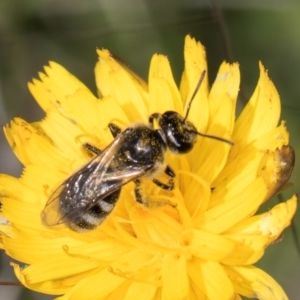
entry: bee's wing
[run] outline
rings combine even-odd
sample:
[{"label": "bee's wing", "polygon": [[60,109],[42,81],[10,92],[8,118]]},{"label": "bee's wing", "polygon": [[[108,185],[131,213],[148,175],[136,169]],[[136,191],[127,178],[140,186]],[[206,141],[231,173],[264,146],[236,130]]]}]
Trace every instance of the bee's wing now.
[{"label": "bee's wing", "polygon": [[41,214],[41,218],[43,223],[48,226],[52,226],[58,224],[62,216],[61,215],[59,209],[60,211],[60,196],[63,191],[65,188],[65,183],[63,183],[53,192],[51,196],[48,200],[46,205],[43,210]]},{"label": "bee's wing", "polygon": [[[76,172],[63,182],[52,194],[48,200],[42,212],[41,217],[42,220],[45,225],[50,226],[60,224],[65,217],[65,213],[61,211],[61,207],[66,198],[72,197],[76,192],[76,188],[80,187],[80,185],[84,184],[84,180],[88,179],[88,176],[92,176],[100,167],[106,172],[105,168],[107,169],[110,162],[113,157],[113,153],[119,148],[119,142],[123,134],[120,134],[114,141],[97,156],[91,161]],[[73,208],[76,204],[76,199],[74,199],[74,203],[71,205],[73,209],[77,211],[82,210],[78,202],[78,208]]]},{"label": "bee's wing", "polygon": [[125,184],[141,176],[145,173],[145,168],[141,167],[133,168],[129,166],[119,171],[114,172],[114,168],[111,168],[111,163],[118,163],[114,160],[114,155],[119,149],[131,130],[127,129],[118,136],[112,143],[90,162],[71,176],[62,184],[56,189],[47,202],[41,216],[43,223],[48,226],[54,226],[66,222],[74,217],[85,213],[98,202],[119,189]]}]

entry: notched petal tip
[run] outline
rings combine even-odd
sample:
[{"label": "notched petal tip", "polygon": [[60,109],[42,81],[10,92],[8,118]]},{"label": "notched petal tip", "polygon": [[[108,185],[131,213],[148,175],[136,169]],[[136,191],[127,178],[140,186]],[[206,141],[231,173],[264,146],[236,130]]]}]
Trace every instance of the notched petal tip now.
[{"label": "notched petal tip", "polygon": [[[206,52],[204,46],[189,35],[187,35],[185,39],[184,48],[184,56],[185,66],[180,85],[180,93],[185,105],[187,103],[194,91],[200,76],[203,70],[207,70]],[[202,89],[201,97],[207,97],[208,93],[208,76],[205,76]]]},{"label": "notched petal tip", "polygon": [[101,59],[108,59],[110,56],[110,51],[104,48],[100,49],[96,49],[96,53],[98,54],[100,60]]}]

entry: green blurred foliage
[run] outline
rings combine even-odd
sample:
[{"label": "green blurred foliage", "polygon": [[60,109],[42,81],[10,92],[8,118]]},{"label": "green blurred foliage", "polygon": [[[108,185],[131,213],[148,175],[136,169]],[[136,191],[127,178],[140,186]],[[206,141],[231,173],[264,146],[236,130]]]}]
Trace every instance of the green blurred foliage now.
[{"label": "green blurred foliage", "polygon": [[[175,79],[179,82],[183,66],[183,43],[185,35],[189,33],[204,44],[208,52],[209,74],[212,83],[219,65],[224,60],[240,62],[242,76],[240,109],[251,94],[258,79],[258,61],[262,60],[281,95],[282,103],[282,119],[286,120],[291,136],[291,143],[296,152],[296,157],[300,152],[299,133],[300,123],[299,79],[300,75],[300,6],[297,1],[261,0],[246,1],[156,0],[104,0],[92,0],[84,2],[79,0],[46,0],[42,1],[34,0],[21,1],[13,0],[1,0],[0,5],[0,123],[5,125],[13,116],[20,116],[29,121],[35,121],[44,116],[27,89],[27,82],[37,75],[44,65],[50,60],[56,61],[64,66],[94,91],[95,87],[93,69],[97,59],[95,48],[107,48],[125,61],[139,74],[146,79],[150,60],[153,53],[162,53],[167,55],[171,63]],[[292,232],[289,228],[285,233],[283,241],[269,247],[264,258],[257,264],[273,276],[283,287],[291,299],[299,299],[300,259],[296,248]],[[2,132],[0,138],[0,172],[19,175],[20,166],[8,147]],[[51,297],[24,290],[19,293],[18,288],[0,286],[0,295],[7,295],[5,299],[53,299]],[[299,166],[297,160],[292,180],[294,187],[284,193],[285,199],[299,190]],[[12,276],[8,269],[8,258],[2,260],[1,280],[11,280]],[[299,237],[300,234],[299,212],[293,221]],[[222,13],[225,19],[225,27],[222,23]],[[265,209],[273,207],[270,202]],[[229,47],[233,53],[228,52]]]}]

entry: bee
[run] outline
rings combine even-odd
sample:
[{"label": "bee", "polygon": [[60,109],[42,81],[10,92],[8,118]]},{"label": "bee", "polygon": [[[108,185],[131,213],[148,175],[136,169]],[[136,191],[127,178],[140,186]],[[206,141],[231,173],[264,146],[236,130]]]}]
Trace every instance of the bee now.
[{"label": "bee", "polygon": [[[80,232],[92,230],[102,223],[113,210],[119,198],[122,187],[129,182],[135,182],[134,194],[137,202],[145,204],[140,189],[142,179],[147,178],[151,179],[155,185],[165,190],[171,191],[174,187],[175,172],[165,163],[165,155],[167,150],[177,154],[184,154],[191,151],[198,135],[215,139],[231,144],[232,142],[223,138],[200,133],[192,123],[187,120],[192,102],[205,76],[205,70],[201,76],[195,91],[189,103],[184,117],[174,111],[167,111],[162,114],[156,113],[151,114],[149,118],[149,124],[138,124],[128,127],[123,131],[116,125],[111,122],[108,126],[115,140],[102,151],[86,143],[84,147],[97,155],[92,160],[68,178],[56,189],[47,202],[41,216],[42,222],[48,226],[58,225],[64,223],[72,230]],[[164,171],[169,179],[166,184],[157,179],[157,175]],[[155,120],[158,125],[158,129],[153,128]]]}]

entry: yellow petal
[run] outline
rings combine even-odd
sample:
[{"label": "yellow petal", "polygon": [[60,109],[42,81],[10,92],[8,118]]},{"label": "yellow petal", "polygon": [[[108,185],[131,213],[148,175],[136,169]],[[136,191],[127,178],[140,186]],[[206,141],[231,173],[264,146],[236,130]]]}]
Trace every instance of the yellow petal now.
[{"label": "yellow petal", "polygon": [[266,196],[267,190],[261,178],[258,178],[251,184],[240,194],[233,197],[207,211],[202,218],[200,216],[195,222],[195,226],[201,226],[201,229],[216,233],[220,233],[225,231],[245,218],[255,213],[255,212]]},{"label": "yellow petal", "polygon": [[99,60],[95,68],[96,80],[100,98],[107,97],[112,97],[126,113],[127,116],[131,123],[139,121],[148,122],[148,104],[149,102],[147,93],[145,93],[145,86],[136,80],[119,62],[115,60],[113,56],[106,50],[97,50],[97,54],[99,55]]},{"label": "yellow petal", "polygon": [[136,282],[132,282],[128,288],[123,298],[125,300],[139,299],[148,300],[152,300],[158,288],[149,284],[142,283]]},{"label": "yellow petal", "polygon": [[[27,267],[22,270],[22,274],[25,276],[27,284],[32,284],[41,283],[44,281],[54,280],[58,280],[75,274],[82,274],[82,278],[84,278],[83,273],[87,271],[101,266],[100,262],[84,259],[69,257],[66,255],[59,254],[49,257],[44,257],[42,261],[37,261],[32,265]],[[45,258],[49,263],[45,264]],[[99,268],[98,273],[101,269]]]},{"label": "yellow petal", "polygon": [[[184,107],[184,111],[186,111],[188,103],[189,103],[194,93],[196,93],[189,113],[188,120],[192,122],[200,132],[206,132],[206,129],[209,116],[208,99],[208,70],[207,66],[205,49],[202,45],[189,35],[187,35],[185,39],[184,50],[184,60],[185,64],[180,85],[180,91]],[[196,92],[196,89],[203,71],[206,71],[206,74],[202,83],[198,91]]]},{"label": "yellow petal", "polygon": [[[1,174],[0,177],[0,186],[1,196],[4,197],[4,196],[13,199],[20,200],[20,202],[24,202],[23,201],[31,203],[31,205],[37,203],[39,199],[40,195],[36,194],[35,195],[35,190],[33,190],[26,184],[25,184],[20,180],[11,176],[3,174]],[[33,186],[33,182],[31,182],[32,184]]]},{"label": "yellow petal", "polygon": [[42,293],[58,295],[66,293],[69,289],[70,288],[63,285],[58,282],[45,282],[38,284],[27,284],[25,276],[22,274],[22,270],[20,266],[17,264],[12,264],[14,263],[10,264],[14,267],[14,271],[16,276],[23,285],[28,288]]},{"label": "yellow petal", "polygon": [[[250,145],[243,149],[243,151],[234,153],[236,154],[234,159],[228,162],[226,167],[222,171],[218,177],[212,184],[215,189],[211,196],[210,207],[217,205],[220,200],[226,195],[226,198],[229,197],[240,194],[247,186],[257,178],[260,164],[269,151],[273,151],[277,148],[280,148],[288,143],[288,133],[283,123],[282,125],[274,129]],[[234,145],[232,151],[236,152],[236,145]]]},{"label": "yellow petal", "polygon": [[235,247],[235,243],[229,239],[223,236],[210,233],[193,229],[193,237],[188,247],[193,255],[194,256],[207,260],[214,261],[220,261],[229,255]]},{"label": "yellow petal", "polygon": [[292,147],[287,145],[279,149],[278,148],[273,152],[270,151],[266,153],[261,162],[259,167],[258,176],[261,176],[264,180],[267,187],[269,191],[267,197],[266,195],[266,200],[270,199],[273,196],[280,191],[282,187],[286,184],[290,177],[294,166],[295,160],[295,155],[294,151]]},{"label": "yellow petal", "polygon": [[86,95],[87,99],[93,99],[94,97],[87,87],[73,75],[64,68],[58,64],[54,62],[49,62],[49,67],[45,67],[46,74],[40,73],[40,77],[41,81],[37,80],[33,80],[33,83],[28,84],[29,89],[36,100],[44,111],[52,110],[68,115],[68,110],[64,106],[64,102],[66,98],[71,97],[80,91]]},{"label": "yellow petal", "polygon": [[[42,206],[37,204],[37,205],[28,204],[24,204],[20,201],[13,199],[4,197],[2,198],[3,208],[3,213],[7,218],[10,222],[14,224],[14,227],[19,228],[19,229],[23,227],[33,230],[33,232],[39,228],[41,229],[40,215],[41,209],[42,211]],[[15,208],[19,206],[21,207],[17,210]]]},{"label": "yellow petal", "polygon": [[260,77],[256,88],[252,96],[236,122],[233,134],[233,139],[237,145],[238,144],[241,149],[258,139],[277,126],[280,115],[280,101],[279,96],[275,87],[269,78],[262,64],[259,64],[260,72]]},{"label": "yellow petal", "polygon": [[213,299],[226,300],[234,298],[234,293],[232,284],[227,275],[220,264],[215,262],[210,261],[206,261],[194,258],[194,259],[188,262],[188,274],[191,279],[200,290],[204,293],[206,297],[205,299]]},{"label": "yellow petal", "polygon": [[287,296],[282,289],[274,279],[266,273],[260,269],[253,266],[242,267],[235,266],[228,268],[231,272],[230,273],[236,292],[244,296],[251,298],[257,298],[262,300],[279,299],[284,300],[288,300]]},{"label": "yellow petal", "polygon": [[210,91],[209,96],[209,105],[210,117],[209,122],[210,130],[210,134],[220,134],[220,130],[224,130],[224,134],[228,134],[228,136],[222,136],[222,137],[230,139],[232,130],[233,130],[235,118],[235,108],[238,94],[239,90],[240,80],[240,75],[239,66],[237,63],[231,64],[223,62],[219,68],[218,73]]},{"label": "yellow petal", "polygon": [[[69,237],[65,237],[64,239],[52,241],[45,239],[42,235],[35,237],[33,231],[29,232],[28,230],[21,231],[19,228],[19,232],[12,238],[5,238],[4,245],[5,243],[5,248],[8,254],[15,259],[29,264],[33,264],[39,261],[45,262],[45,256],[58,255],[62,252],[63,246],[67,244],[75,246],[78,245],[82,245],[82,242],[73,239]],[[43,267],[46,268],[51,267],[44,263]]]},{"label": "yellow petal", "polygon": [[4,127],[4,131],[7,138],[16,155],[23,165],[32,164],[48,167],[49,169],[62,170],[68,168],[68,162],[67,155],[63,158],[63,153],[51,144],[50,140],[42,134],[36,130],[29,124],[25,121],[19,118],[16,118],[11,122],[10,127],[6,126]]},{"label": "yellow petal", "polygon": [[[235,117],[235,108],[239,85],[240,78],[238,65],[236,64],[231,65],[223,63],[220,68],[216,79],[209,96],[209,104],[211,116],[209,120],[207,131],[203,133],[229,139],[230,141]],[[191,159],[192,171],[200,175],[208,182],[213,181],[225,165],[229,151],[232,147],[224,142],[204,137],[205,138],[199,138],[199,142],[195,146],[191,155]]]},{"label": "yellow petal", "polygon": [[256,235],[245,235],[241,234],[231,235],[224,235],[231,240],[235,242],[235,248],[228,256],[224,258],[221,262],[226,265],[247,265],[255,263],[263,256],[264,252],[269,240],[267,236],[263,236],[257,233]]},{"label": "yellow petal", "polygon": [[[186,208],[191,216],[195,218],[200,215],[201,215],[206,211],[209,204],[210,200],[211,193],[210,186],[202,177],[195,174],[191,172],[180,171],[176,173],[179,174],[185,175],[180,177],[181,182],[184,178],[186,182],[186,187],[182,187],[181,190],[184,191],[183,195]],[[199,195],[201,195],[201,201],[199,196]]]},{"label": "yellow petal", "polygon": [[150,114],[155,113],[163,113],[167,111],[176,111],[182,114],[183,112],[183,108],[181,98],[177,87],[173,78],[172,72],[167,58],[164,56],[155,54],[152,58],[150,66],[149,75],[149,102],[150,100],[149,112]]},{"label": "yellow petal", "polygon": [[59,150],[63,152],[68,153],[70,159],[76,159],[82,155],[82,151],[83,147],[78,143],[76,143],[76,138],[82,135],[84,131],[80,130],[80,128],[61,115],[54,111],[50,111],[47,115],[46,119],[43,120],[40,124],[41,127],[54,144]]},{"label": "yellow petal", "polygon": [[228,230],[226,234],[233,235],[245,235],[243,236],[252,235],[262,235],[268,237],[268,245],[274,241],[281,235],[283,230],[291,224],[291,221],[296,211],[297,205],[297,197],[295,194],[291,199],[285,202],[281,203],[277,205],[269,211],[265,213],[257,215],[245,220],[234,226],[229,230]]},{"label": "yellow petal", "polygon": [[[106,97],[97,102],[97,112],[99,120],[97,125],[99,129],[98,143],[102,143],[103,146],[101,148],[107,147],[107,144],[111,142],[113,137],[108,127],[109,123],[114,123],[123,129],[127,127],[131,124],[126,112],[118,104],[114,99],[110,97]],[[91,133],[93,132],[88,132]]]},{"label": "yellow petal", "polygon": [[188,296],[189,285],[186,268],[186,258],[175,254],[165,254],[162,263],[162,300],[179,300],[184,299]]},{"label": "yellow petal", "polygon": [[[88,300],[99,299],[105,299],[126,280],[119,276],[117,276],[110,272],[109,269],[105,269],[92,276],[85,278],[78,282],[78,284],[63,296],[58,298],[60,300],[66,300],[70,299],[79,300],[83,299]],[[101,284],[101,288],[95,288],[100,282]]]}]

